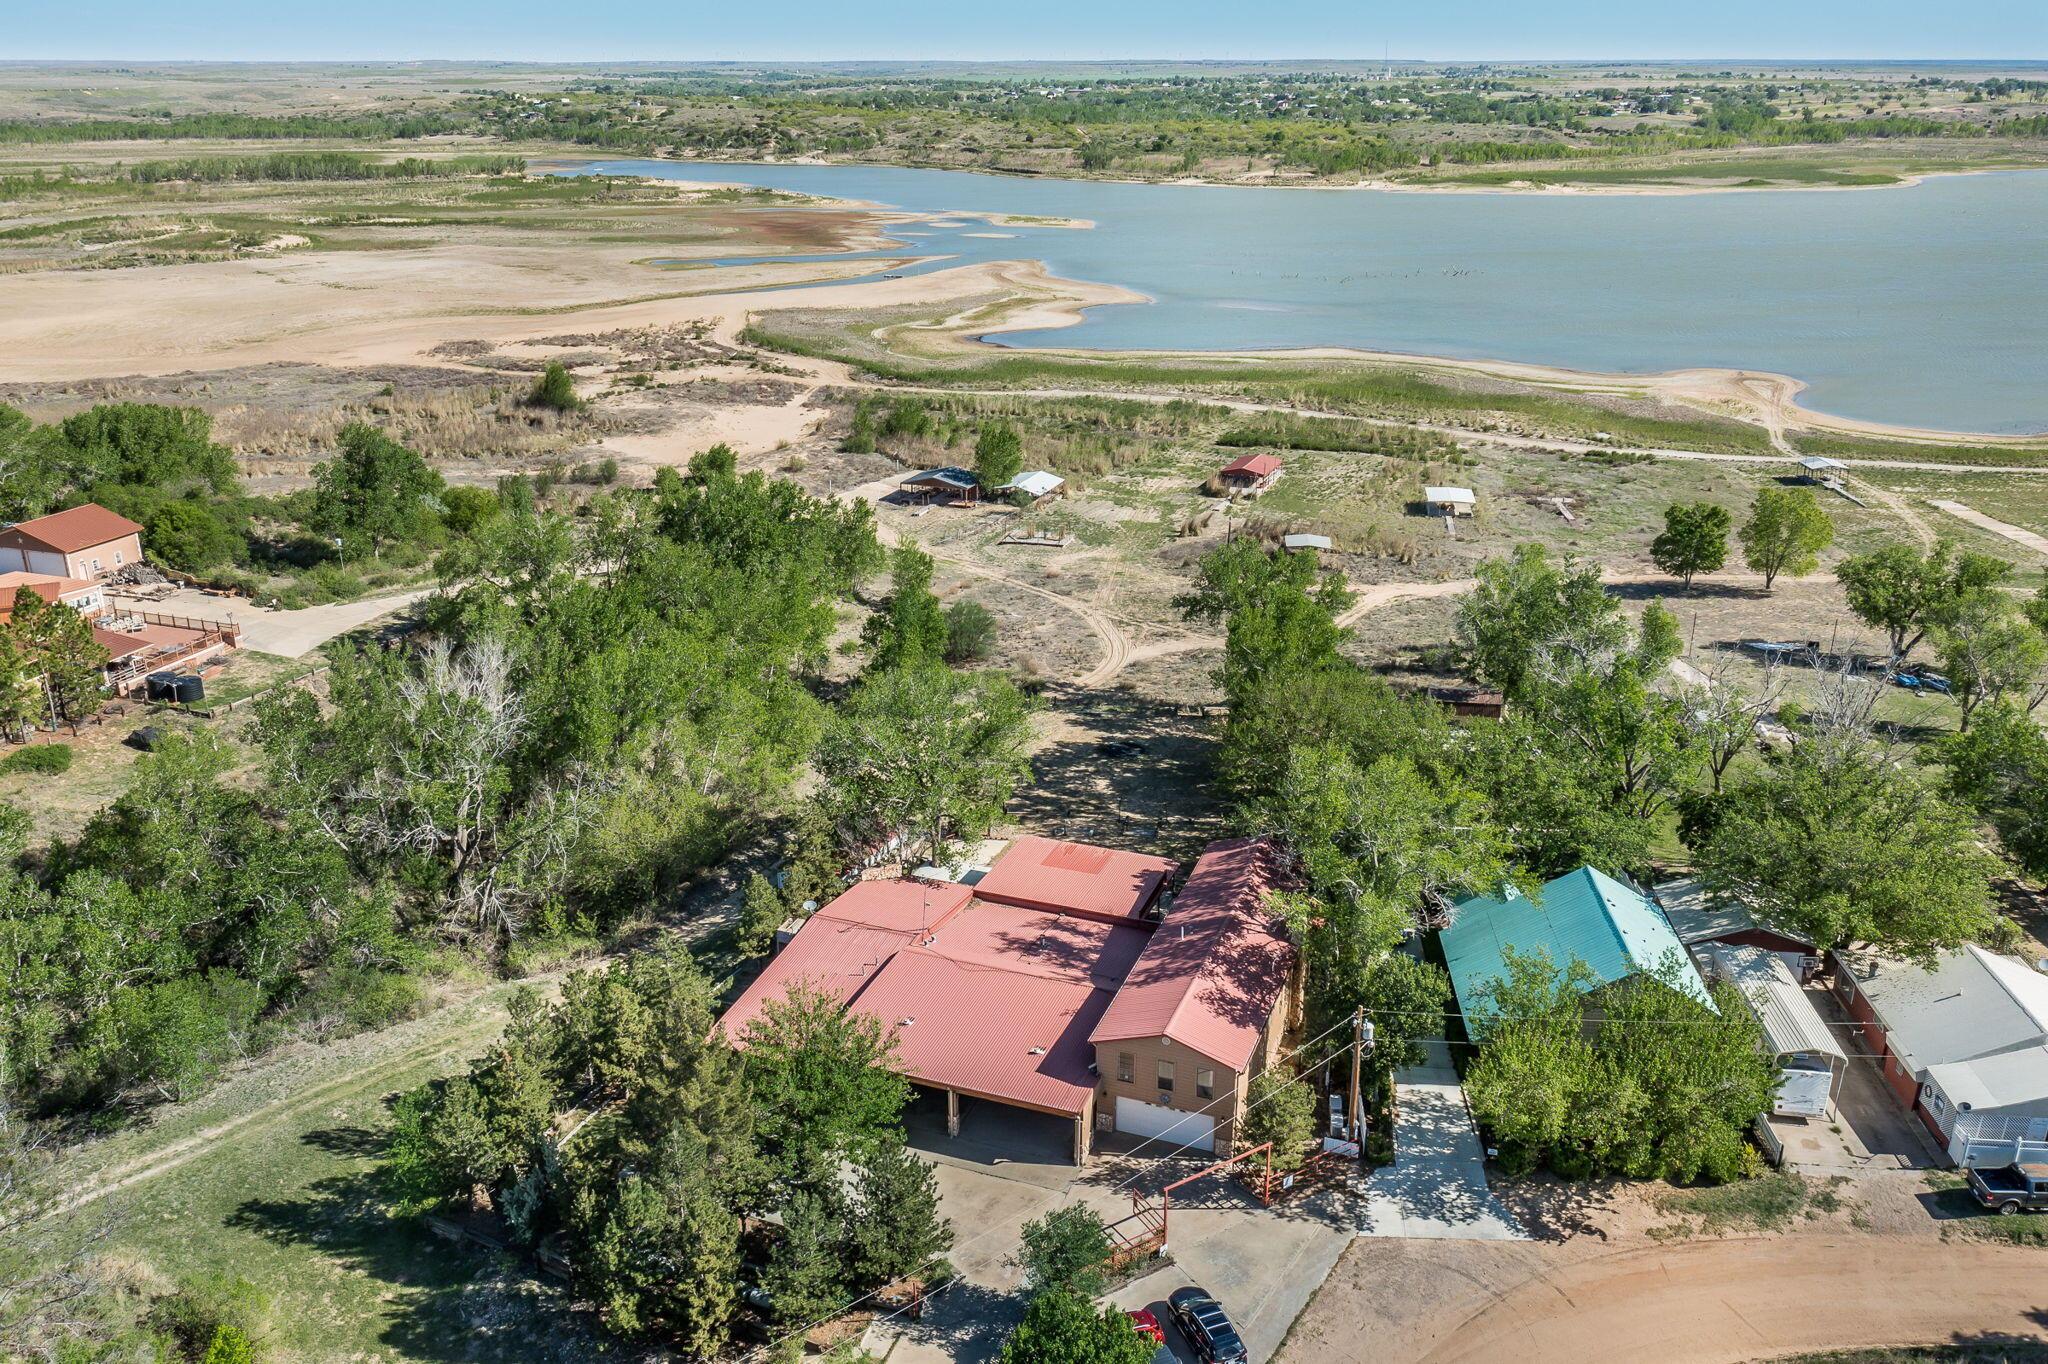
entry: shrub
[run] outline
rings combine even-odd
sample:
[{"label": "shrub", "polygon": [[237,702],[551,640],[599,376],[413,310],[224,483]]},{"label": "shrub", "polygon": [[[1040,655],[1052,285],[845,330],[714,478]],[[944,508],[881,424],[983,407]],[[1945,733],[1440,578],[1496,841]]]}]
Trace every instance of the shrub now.
[{"label": "shrub", "polygon": [[533,405],[544,407],[560,412],[580,411],[585,404],[576,391],[573,377],[559,361],[550,361],[536,381],[528,399]]},{"label": "shrub", "polygon": [[987,608],[974,601],[957,602],[945,611],[947,638],[944,654],[946,663],[956,665],[985,660],[992,651],[997,633],[996,619]]},{"label": "shrub", "polygon": [[58,744],[44,744],[20,749],[0,761],[0,773],[29,773],[51,775],[67,772],[72,764],[73,754],[69,746]]}]

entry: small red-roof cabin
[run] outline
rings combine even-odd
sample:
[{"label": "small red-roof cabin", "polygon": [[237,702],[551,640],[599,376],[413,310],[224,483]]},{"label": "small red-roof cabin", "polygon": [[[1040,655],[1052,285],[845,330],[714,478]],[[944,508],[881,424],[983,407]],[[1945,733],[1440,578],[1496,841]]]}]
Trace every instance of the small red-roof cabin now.
[{"label": "small red-roof cabin", "polygon": [[1255,493],[1264,490],[1274,482],[1284,465],[1276,455],[1261,453],[1242,456],[1225,466],[1216,477],[1227,493]]}]

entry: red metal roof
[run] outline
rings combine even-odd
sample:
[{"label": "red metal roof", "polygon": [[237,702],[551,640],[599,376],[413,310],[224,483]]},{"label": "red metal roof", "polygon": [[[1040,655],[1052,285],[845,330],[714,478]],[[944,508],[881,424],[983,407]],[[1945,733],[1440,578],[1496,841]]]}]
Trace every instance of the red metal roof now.
[{"label": "red metal roof", "polygon": [[1238,839],[1209,845],[1089,1040],[1096,1043],[1163,1036],[1239,1072],[1247,1068],[1293,967],[1294,949],[1265,910],[1265,900],[1276,881],[1270,846],[1265,839]]},{"label": "red metal roof", "polygon": [[1261,453],[1242,456],[1224,467],[1222,474],[1238,473],[1262,479],[1282,469],[1282,462],[1276,455]]},{"label": "red metal roof", "polygon": [[55,552],[68,553],[101,545],[141,532],[143,527],[96,504],[89,503],[43,517],[17,523],[0,531],[0,541],[10,542],[18,537]]},{"label": "red metal roof", "polygon": [[973,889],[980,898],[1014,905],[1120,919],[1134,918],[1148,906],[1178,864],[1170,859],[1038,837],[1018,838]]},{"label": "red metal roof", "polygon": [[1147,929],[977,900],[964,886],[887,881],[861,883],[813,915],[720,1020],[728,1035],[741,1042],[766,1001],[782,997],[800,981],[826,991],[895,1032],[899,1067],[918,1082],[1060,1113],[1084,1112],[1093,1083],[1091,1032],[1147,942]]}]

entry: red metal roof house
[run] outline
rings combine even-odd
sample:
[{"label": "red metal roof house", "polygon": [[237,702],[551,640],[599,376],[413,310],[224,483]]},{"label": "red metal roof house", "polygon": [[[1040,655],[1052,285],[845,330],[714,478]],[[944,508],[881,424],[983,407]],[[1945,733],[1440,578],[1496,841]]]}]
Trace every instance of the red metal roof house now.
[{"label": "red metal roof house", "polygon": [[88,504],[0,528],[0,571],[17,571],[77,579],[98,579],[142,558],[141,535],[143,527],[96,504]]},{"label": "red metal roof house", "polygon": [[[1262,841],[1213,845],[1162,922],[1148,912],[1175,865],[1168,859],[1029,837],[1016,842],[977,886],[902,880],[862,882],[816,912],[726,1012],[720,1024],[739,1046],[766,1006],[803,983],[875,1018],[896,1038],[896,1060],[911,1081],[946,1094],[949,1131],[957,1135],[962,1097],[1069,1118],[1076,1164],[1085,1161],[1093,1129],[1157,1135],[1163,1124],[1176,1129],[1171,1142],[1211,1149],[1226,1141],[1250,1076],[1268,1060],[1292,1016],[1294,952],[1262,912],[1271,863]],[[1120,1057],[1158,1054],[1176,1047],[1187,1068],[1186,1088],[1158,1104],[1156,1066],[1142,1087],[1112,1079]]]}]

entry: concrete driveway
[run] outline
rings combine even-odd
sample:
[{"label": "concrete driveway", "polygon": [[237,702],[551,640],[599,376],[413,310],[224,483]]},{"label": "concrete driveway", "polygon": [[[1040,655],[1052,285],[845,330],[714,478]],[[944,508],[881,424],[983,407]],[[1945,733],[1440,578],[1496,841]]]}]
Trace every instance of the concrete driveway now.
[{"label": "concrete driveway", "polygon": [[[912,1145],[932,1163],[956,1242],[950,1257],[961,1279],[931,1301],[924,1320],[879,1322],[868,1331],[863,1347],[900,1364],[993,1360],[1024,1307],[1016,1255],[1023,1223],[1069,1203],[1087,1203],[1112,1224],[1131,1216],[1134,1191],[1152,1200],[1166,1183],[1202,1168],[1208,1158],[1161,1160],[1116,1155],[1100,1156],[1082,1171],[1059,1159],[1054,1123],[1034,1132],[1029,1116],[991,1105],[962,1107],[962,1135],[952,1139],[921,1105],[906,1124]],[[1176,1288],[1193,1283],[1211,1292],[1232,1316],[1256,1361],[1269,1358],[1352,1238],[1361,1207],[1351,1181],[1327,1185],[1265,1208],[1237,1182],[1211,1177],[1176,1193],[1169,1219],[1169,1263],[1111,1293],[1109,1301],[1125,1309],[1149,1306],[1166,1322],[1165,1299]],[[1197,1356],[1180,1340],[1177,1357],[1192,1363]]]},{"label": "concrete driveway", "polygon": [[161,614],[231,621],[242,628],[242,647],[290,658],[300,658],[339,636],[393,614],[432,594],[437,589],[423,588],[294,610],[267,609],[241,598],[226,598],[186,588],[162,597],[133,599],[140,609]]},{"label": "concrete driveway", "polygon": [[1457,1076],[1444,1054],[1424,1066],[1397,1072],[1396,1164],[1371,1172],[1360,1236],[1485,1240],[1520,1240],[1528,1238],[1509,1211],[1494,1197],[1487,1179],[1483,1146],[1469,1114]]}]

